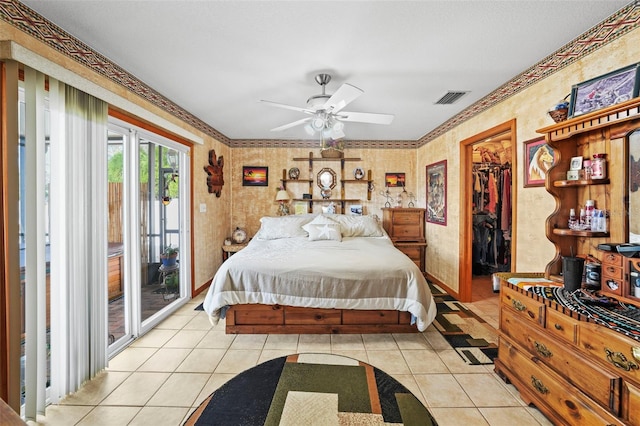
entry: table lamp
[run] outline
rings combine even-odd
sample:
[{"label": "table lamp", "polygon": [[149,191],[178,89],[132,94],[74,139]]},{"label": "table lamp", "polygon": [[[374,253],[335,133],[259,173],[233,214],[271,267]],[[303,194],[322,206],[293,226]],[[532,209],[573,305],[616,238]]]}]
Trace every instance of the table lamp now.
[{"label": "table lamp", "polygon": [[276,201],[279,202],[279,206],[278,215],[282,216],[290,214],[289,213],[288,200],[289,202],[290,198],[286,190],[282,189],[279,189],[276,195]]}]

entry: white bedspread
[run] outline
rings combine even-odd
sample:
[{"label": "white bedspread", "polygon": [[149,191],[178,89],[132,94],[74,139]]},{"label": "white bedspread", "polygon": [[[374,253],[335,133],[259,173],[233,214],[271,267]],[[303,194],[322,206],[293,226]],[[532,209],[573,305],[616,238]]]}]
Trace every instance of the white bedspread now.
[{"label": "white bedspread", "polygon": [[213,279],[204,302],[204,309],[215,323],[219,320],[222,308],[229,305],[253,303],[286,305],[304,307],[350,309],[378,309],[408,311],[415,317],[418,330],[424,331],[436,316],[436,307],[424,276],[414,262],[393,246],[389,238],[385,237],[346,237],[341,241],[311,241],[306,237],[285,238],[273,240],[252,240],[245,249],[235,254],[223,263]]}]

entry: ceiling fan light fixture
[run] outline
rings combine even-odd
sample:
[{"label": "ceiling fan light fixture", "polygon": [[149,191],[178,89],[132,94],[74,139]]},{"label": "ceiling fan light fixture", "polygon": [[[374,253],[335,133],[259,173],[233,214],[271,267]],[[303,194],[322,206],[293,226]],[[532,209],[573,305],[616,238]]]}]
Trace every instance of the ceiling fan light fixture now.
[{"label": "ceiling fan light fixture", "polygon": [[316,131],[320,131],[324,129],[325,127],[325,120],[324,118],[320,116],[316,116],[311,120],[310,124],[312,129]]},{"label": "ceiling fan light fixture", "polygon": [[310,123],[307,123],[304,127],[304,128],[306,132],[309,136],[313,136],[316,132],[313,128]]}]

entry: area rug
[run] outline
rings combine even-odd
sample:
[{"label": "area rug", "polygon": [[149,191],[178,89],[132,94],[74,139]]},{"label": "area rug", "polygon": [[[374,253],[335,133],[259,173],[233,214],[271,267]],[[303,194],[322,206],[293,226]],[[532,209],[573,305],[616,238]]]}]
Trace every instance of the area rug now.
[{"label": "area rug", "polygon": [[498,340],[496,330],[464,305],[435,284],[428,282],[438,309],[433,325],[467,364],[477,365],[484,364],[492,364],[497,355],[497,344]]},{"label": "area rug", "polygon": [[360,425],[381,425],[390,423],[400,425],[436,425],[434,418],[419,400],[401,384],[382,371],[368,364],[347,357],[329,354],[296,354],[268,361],[239,374],[209,396],[188,419],[185,425]]}]

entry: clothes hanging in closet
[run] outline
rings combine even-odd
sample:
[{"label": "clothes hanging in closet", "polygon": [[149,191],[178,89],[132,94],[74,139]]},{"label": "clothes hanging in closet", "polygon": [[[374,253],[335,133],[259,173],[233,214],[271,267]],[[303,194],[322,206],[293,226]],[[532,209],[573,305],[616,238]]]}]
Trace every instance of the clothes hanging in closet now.
[{"label": "clothes hanging in closet", "polygon": [[511,215],[511,171],[510,164],[500,165],[483,163],[474,165],[473,174],[473,201],[474,205],[473,226],[473,274],[478,275],[489,274],[494,272],[510,270]]}]

